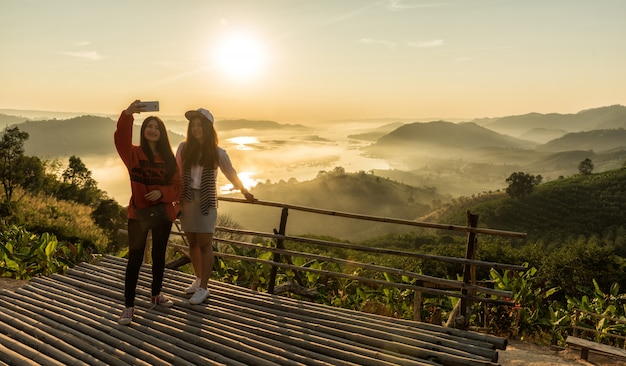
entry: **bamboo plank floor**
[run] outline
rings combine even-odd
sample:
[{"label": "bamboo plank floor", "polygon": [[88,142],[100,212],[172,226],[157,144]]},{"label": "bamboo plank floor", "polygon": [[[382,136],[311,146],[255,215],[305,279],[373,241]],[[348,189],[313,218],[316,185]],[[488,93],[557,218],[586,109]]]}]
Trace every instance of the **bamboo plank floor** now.
[{"label": "bamboo plank floor", "polygon": [[116,320],[123,309],[123,282],[126,260],[106,255],[96,264],[82,263],[62,275],[34,279],[20,289],[0,291],[0,365],[277,365],[497,365],[498,351],[506,348],[506,340],[498,337],[342,309],[254,291],[214,281],[209,282],[210,298],[202,305],[190,305],[184,290],[193,279],[191,275],[166,269],[163,292],[174,301],[174,308],[150,308],[151,266],[143,265],[137,290],[135,318],[130,326],[119,325]]}]

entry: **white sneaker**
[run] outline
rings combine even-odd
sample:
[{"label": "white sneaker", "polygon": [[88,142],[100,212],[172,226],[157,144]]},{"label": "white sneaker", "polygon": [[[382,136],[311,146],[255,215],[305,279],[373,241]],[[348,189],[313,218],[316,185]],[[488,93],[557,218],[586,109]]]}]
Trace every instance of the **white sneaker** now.
[{"label": "white sneaker", "polygon": [[203,303],[207,298],[209,294],[209,293],[208,289],[202,288],[198,288],[195,292],[193,296],[190,298],[189,303],[193,305],[197,305]]},{"label": "white sneaker", "polygon": [[187,288],[185,292],[188,294],[194,294],[199,287],[201,280],[199,277],[196,277],[196,278],[192,284]]},{"label": "white sneaker", "polygon": [[131,322],[133,318],[134,312],[134,307],[127,307],[120,316],[118,320],[119,324],[125,325],[129,325]]},{"label": "white sneaker", "polygon": [[173,306],[173,302],[162,294],[159,294],[159,295],[151,297],[151,302],[152,306],[151,309],[152,309],[158,305],[165,306],[163,307],[169,308]]}]

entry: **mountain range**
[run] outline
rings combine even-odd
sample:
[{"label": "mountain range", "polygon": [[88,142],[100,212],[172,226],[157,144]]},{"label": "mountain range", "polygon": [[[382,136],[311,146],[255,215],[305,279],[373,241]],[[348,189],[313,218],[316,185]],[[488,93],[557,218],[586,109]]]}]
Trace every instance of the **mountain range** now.
[{"label": "mountain range", "polygon": [[[476,119],[464,122],[435,121],[406,123],[385,121],[380,127],[368,122],[356,130],[354,122],[343,136],[344,140],[361,142],[347,147],[353,149],[358,145],[364,155],[387,161],[391,168],[385,172],[377,168],[377,173],[416,186],[449,186],[441,194],[462,195],[477,191],[500,189],[508,175],[518,170],[541,175],[548,180],[577,173],[579,162],[587,158],[592,159],[596,172],[622,167],[626,158],[626,106],[614,105],[586,110],[573,114],[547,114],[531,113],[519,116]],[[7,126],[16,125],[31,136],[25,143],[25,154],[48,158],[90,155],[116,155],[112,141],[116,121],[110,117],[86,115],[67,119],[29,120],[16,115],[0,114],[0,122]],[[229,136],[238,136],[242,133],[263,137],[265,158],[271,153],[273,147],[292,141],[294,152],[306,145],[328,147],[335,143],[323,134],[322,126],[312,127],[294,124],[282,124],[270,121],[232,120],[216,122],[216,128]],[[172,146],[177,146],[186,130],[186,122],[166,120],[166,125],[171,129],[169,135]],[[336,137],[341,135],[341,125],[328,125]],[[314,152],[308,151],[307,161],[323,159]],[[135,138],[140,127],[136,126]],[[542,140],[551,135],[549,141]],[[259,154],[252,154],[255,160]]]},{"label": "mountain range", "polygon": [[[457,149],[470,149],[495,147],[525,149],[537,148],[542,151],[591,150],[598,152],[611,150],[623,146],[623,130],[626,126],[626,106],[614,105],[581,111],[574,114],[547,114],[531,113],[523,115],[476,119],[467,122],[455,123],[444,121],[438,121],[406,123],[393,123],[349,135],[350,138],[375,141],[370,150],[385,149],[390,146],[399,144],[404,148],[416,149],[441,147]],[[17,115],[0,113],[0,124],[7,126],[19,125],[20,129],[30,134],[30,146],[26,149],[32,154],[40,154],[48,155],[63,154],[63,150],[78,152],[87,149],[93,152],[110,152],[110,138],[115,128],[115,121],[109,117],[86,115],[66,119],[32,120]],[[271,121],[241,120],[216,121],[216,127],[223,131],[241,129],[248,129],[257,131],[282,130],[304,131],[309,127],[297,124],[282,124]],[[551,135],[550,141],[542,142],[540,136]],[[0,112],[8,111],[18,114],[16,110],[0,110]],[[174,123],[179,121],[167,120],[166,124]],[[60,149],[55,145],[63,145],[64,149]],[[179,136],[170,137],[179,141]]]},{"label": "mountain range", "polygon": [[621,105],[608,106],[584,110],[574,114],[565,114],[551,113],[547,114],[531,113],[522,115],[493,118],[484,118],[471,120],[475,123],[497,132],[512,135],[510,136],[521,137],[525,134],[529,134],[534,130],[539,131],[546,129],[545,131],[554,131],[577,132],[601,129],[609,129],[626,128],[626,107]]}]

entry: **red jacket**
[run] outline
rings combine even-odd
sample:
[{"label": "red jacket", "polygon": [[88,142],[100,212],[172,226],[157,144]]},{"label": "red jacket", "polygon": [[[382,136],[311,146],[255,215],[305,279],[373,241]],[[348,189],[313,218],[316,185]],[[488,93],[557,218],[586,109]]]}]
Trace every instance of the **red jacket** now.
[{"label": "red jacket", "polygon": [[[155,162],[151,164],[140,146],[132,145],[132,132],[134,119],[133,115],[128,115],[122,111],[117,123],[117,128],[114,134],[115,145],[119,155],[126,166],[129,173],[131,185],[131,196],[127,210],[129,219],[136,219],[135,208],[144,208],[159,203],[169,203],[166,205],[169,216],[172,221],[176,218],[177,210],[172,203],[178,202],[181,192],[182,182],[178,171],[173,175],[169,182],[166,181],[166,171],[163,159],[159,156],[155,156]],[[156,189],[161,190],[162,196],[159,201],[152,202],[147,200],[144,196],[149,192]]]}]

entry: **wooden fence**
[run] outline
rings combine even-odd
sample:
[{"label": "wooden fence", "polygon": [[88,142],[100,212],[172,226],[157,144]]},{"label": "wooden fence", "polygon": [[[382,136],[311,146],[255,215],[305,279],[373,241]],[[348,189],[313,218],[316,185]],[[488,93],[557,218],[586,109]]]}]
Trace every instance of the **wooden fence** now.
[{"label": "wooden fence", "polygon": [[[215,251],[215,257],[266,264],[271,266],[270,277],[268,283],[268,292],[272,294],[286,289],[304,296],[311,296],[311,289],[302,288],[305,284],[299,273],[306,271],[330,277],[350,279],[374,285],[400,288],[414,291],[413,320],[421,321],[422,294],[426,293],[460,298],[453,326],[466,330],[470,314],[472,302],[491,303],[506,305],[514,305],[510,300],[513,296],[512,292],[494,289],[476,280],[476,267],[485,267],[516,271],[525,270],[519,265],[475,260],[478,234],[519,238],[526,238],[526,233],[497,230],[477,227],[479,217],[467,211],[467,226],[462,226],[423,222],[342,212],[259,200],[252,203],[246,200],[220,196],[219,201],[268,206],[281,208],[279,227],[271,232],[264,232],[216,226],[216,233],[230,233],[239,237],[272,239],[275,244],[274,248],[246,241],[227,239],[218,234],[213,238],[216,242],[273,253],[273,261],[223,252]],[[316,214],[360,220],[467,233],[467,241],[465,258],[440,256],[421,253],[358,245],[293,236],[287,234],[288,215],[290,211],[298,211]],[[382,254],[460,264],[463,268],[463,277],[462,281],[434,277],[394,268],[308,253],[289,250],[284,246],[286,241],[312,244],[336,248],[348,249],[360,252]],[[386,281],[367,277],[294,265],[291,259],[295,257],[351,266],[390,274],[415,280],[412,284]],[[177,221],[171,234],[183,237],[184,246],[170,242],[170,246],[185,254],[181,258],[168,263],[168,268],[177,268],[190,262],[186,255],[186,242]],[[296,282],[276,287],[276,279],[279,269],[294,271]]]}]

